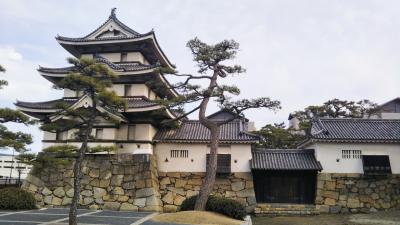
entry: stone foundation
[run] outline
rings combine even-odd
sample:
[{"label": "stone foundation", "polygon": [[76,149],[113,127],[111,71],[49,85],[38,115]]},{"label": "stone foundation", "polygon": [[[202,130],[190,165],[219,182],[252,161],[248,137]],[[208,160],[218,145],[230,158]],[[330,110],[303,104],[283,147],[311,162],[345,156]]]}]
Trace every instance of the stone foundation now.
[{"label": "stone foundation", "polygon": [[[202,183],[202,179],[205,177],[205,173],[174,172],[159,172],[159,181],[161,198],[164,205],[164,212],[172,212],[176,211],[185,199],[198,194]],[[256,206],[256,202],[253,184],[253,179],[251,173],[235,173],[222,177],[221,176],[217,177],[212,194],[227,197],[238,201],[245,205],[248,212],[252,212]]]},{"label": "stone foundation", "polygon": [[316,204],[320,212],[330,213],[349,212],[367,212],[395,208],[400,208],[400,175],[376,176],[372,177],[361,174],[339,174],[319,173],[317,181]]},{"label": "stone foundation", "polygon": [[[96,209],[128,210],[133,211],[162,211],[162,204],[159,191],[157,165],[154,155],[126,155],[118,160],[111,158],[107,155],[88,155],[83,163],[83,176],[81,182],[81,194],[80,205],[87,208]],[[24,182],[22,188],[34,193],[35,198],[40,206],[49,207],[70,205],[73,194],[73,165],[67,166],[60,166],[56,170],[55,168],[33,169]]]}]

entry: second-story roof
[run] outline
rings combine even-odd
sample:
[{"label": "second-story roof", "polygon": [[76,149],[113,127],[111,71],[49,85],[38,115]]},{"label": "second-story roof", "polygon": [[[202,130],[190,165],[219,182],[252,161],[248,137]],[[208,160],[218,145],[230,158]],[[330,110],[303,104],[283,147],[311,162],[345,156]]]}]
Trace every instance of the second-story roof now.
[{"label": "second-story roof", "polygon": [[[187,120],[183,121],[179,128],[173,129],[162,129],[158,131],[154,138],[156,142],[184,143],[210,143],[210,131],[197,120]],[[221,125],[220,130],[220,143],[255,143],[259,140],[258,136],[247,132],[247,122],[241,120],[237,120]]]},{"label": "second-story roof", "polygon": [[308,143],[317,141],[326,142],[372,142],[387,143],[400,142],[400,120],[376,119],[353,119],[321,118],[319,119],[314,119],[312,122],[311,128],[308,139],[299,146],[301,147],[306,146]]}]

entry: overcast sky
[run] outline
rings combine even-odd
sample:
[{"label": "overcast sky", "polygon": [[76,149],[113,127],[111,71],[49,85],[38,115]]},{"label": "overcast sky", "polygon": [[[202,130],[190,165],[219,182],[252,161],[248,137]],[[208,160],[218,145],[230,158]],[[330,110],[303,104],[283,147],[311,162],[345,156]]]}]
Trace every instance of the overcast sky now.
[{"label": "overcast sky", "polygon": [[[369,99],[378,103],[383,103],[400,95],[400,1],[350,1],[314,0],[238,1],[230,0],[222,1],[168,0],[150,1],[97,1],[70,0],[66,1],[26,0],[1,0],[0,5],[0,64],[6,68],[8,72],[0,75],[11,84],[0,92],[0,107],[8,106],[12,107],[16,99],[26,101],[44,101],[61,97],[63,93],[51,89],[51,84],[39,75],[37,71],[38,65],[50,67],[67,66],[65,59],[69,55],[53,38],[58,34],[70,37],[79,37],[90,33],[108,18],[111,8],[117,7],[117,18],[133,29],[141,33],[149,32],[153,27],[161,47],[180,72],[195,73],[196,69],[189,51],[185,46],[188,40],[197,36],[202,40],[209,43],[215,43],[224,39],[234,39],[240,43],[240,51],[235,62],[245,67],[247,72],[228,81],[240,87],[244,98],[267,96],[281,101],[283,109],[276,113],[265,110],[247,111],[246,116],[255,122],[258,128],[268,123],[281,122],[286,121],[289,113],[313,104],[320,104],[329,99],[336,98],[352,100]],[[35,151],[40,150],[42,136],[36,127],[27,128],[19,125],[8,125],[11,129],[27,131],[34,135],[35,143],[30,147]]]}]

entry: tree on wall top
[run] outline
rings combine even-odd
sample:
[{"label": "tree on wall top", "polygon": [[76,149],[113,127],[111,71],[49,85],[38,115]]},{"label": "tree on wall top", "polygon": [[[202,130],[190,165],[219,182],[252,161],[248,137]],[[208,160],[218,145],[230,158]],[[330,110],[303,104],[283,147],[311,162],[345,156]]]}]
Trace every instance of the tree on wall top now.
[{"label": "tree on wall top", "polygon": [[[232,97],[240,94],[239,87],[221,84],[220,80],[227,78],[231,75],[246,72],[240,65],[227,65],[228,61],[234,59],[239,48],[239,44],[233,40],[225,40],[214,45],[207,44],[196,38],[187,42],[187,46],[190,50],[193,56],[193,60],[197,63],[198,70],[198,74],[194,75],[188,74],[179,74],[175,71],[160,68],[160,72],[184,78],[182,82],[172,85],[176,89],[182,94],[171,100],[165,100],[159,101],[169,108],[181,108],[188,103],[197,105],[186,113],[182,114],[178,119],[182,118],[197,111],[200,123],[209,129],[211,138],[210,141],[210,154],[209,163],[206,168],[206,175],[201,186],[199,195],[195,205],[195,210],[205,210],[205,205],[214,185],[216,176],[218,148],[220,136],[220,126],[242,116],[244,111],[248,109],[259,108],[266,108],[272,110],[276,110],[280,109],[280,102],[266,97],[262,97],[251,99],[232,100]],[[224,121],[217,121],[207,118],[206,113],[209,103],[212,99],[216,101],[220,108],[231,112],[236,116]],[[195,83],[199,81],[206,81],[208,85],[203,87]]]}]

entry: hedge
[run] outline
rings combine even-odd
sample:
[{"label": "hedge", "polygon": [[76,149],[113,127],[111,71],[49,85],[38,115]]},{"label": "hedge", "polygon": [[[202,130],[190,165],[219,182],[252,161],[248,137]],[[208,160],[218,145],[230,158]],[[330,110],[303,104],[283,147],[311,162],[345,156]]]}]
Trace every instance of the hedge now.
[{"label": "hedge", "polygon": [[10,188],[6,188],[0,189],[0,209],[14,209],[12,210],[21,209],[35,209],[36,207],[36,202],[34,196],[30,193],[26,191],[19,188],[11,187]]},{"label": "hedge", "polygon": [[[214,196],[210,196],[206,204],[206,210],[209,211],[217,212],[232,218],[237,219],[243,220],[243,219],[246,215],[246,213],[245,206],[239,202],[235,200],[224,197]],[[179,210],[184,211],[194,210],[194,206],[197,198],[198,197],[197,195],[188,198],[183,201],[181,206]]]}]

